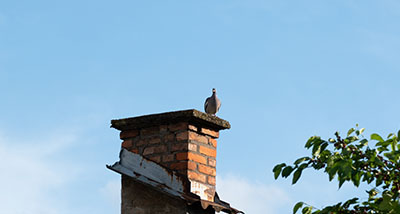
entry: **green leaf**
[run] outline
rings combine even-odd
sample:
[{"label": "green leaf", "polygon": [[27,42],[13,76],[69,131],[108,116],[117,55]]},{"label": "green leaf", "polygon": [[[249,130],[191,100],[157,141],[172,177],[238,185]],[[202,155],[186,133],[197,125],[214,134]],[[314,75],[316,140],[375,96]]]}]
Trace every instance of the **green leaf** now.
[{"label": "green leaf", "polygon": [[306,147],[307,149],[311,147],[314,143],[314,141],[320,138],[321,137],[313,136],[309,138],[305,145],[305,149]]},{"label": "green leaf", "polygon": [[347,137],[351,135],[355,130],[356,129],[352,128],[350,129],[349,129],[347,133]]},{"label": "green leaf", "polygon": [[329,145],[327,144],[329,143],[325,142],[321,144],[320,152],[324,151],[327,147]]},{"label": "green leaf", "polygon": [[301,175],[303,169],[302,168],[298,168],[300,169],[297,169],[294,173],[292,181],[292,184],[295,184],[297,182]]},{"label": "green leaf", "polygon": [[359,186],[361,177],[362,176],[362,172],[356,172],[352,177],[353,184],[357,187]]},{"label": "green leaf", "polygon": [[340,177],[339,178],[339,190],[343,184],[346,180],[344,178]]},{"label": "green leaf", "polygon": [[302,164],[297,168],[304,170],[303,169],[307,168],[308,164],[306,163],[304,163]]},{"label": "green leaf", "polygon": [[375,133],[371,135],[371,140],[376,140],[380,142],[383,142],[384,141],[382,137],[379,135]]},{"label": "green leaf", "polygon": [[376,187],[380,186],[381,185],[383,181],[381,176],[380,176],[376,178]]},{"label": "green leaf", "polygon": [[393,140],[391,143],[391,145],[392,151],[396,151],[396,148],[397,142]]},{"label": "green leaf", "polygon": [[295,213],[305,204],[303,202],[300,202],[296,203],[296,204],[293,209],[293,214],[297,214]]},{"label": "green leaf", "polygon": [[281,163],[281,164],[276,165],[273,169],[275,179],[277,179],[282,169],[282,167],[286,166],[286,165],[285,163]]},{"label": "green leaf", "polygon": [[367,139],[363,139],[359,142],[360,144],[360,145],[364,146],[368,145],[368,140]]},{"label": "green leaf", "polygon": [[295,165],[296,163],[296,165],[301,163],[302,162],[306,160],[309,160],[311,158],[307,157],[303,157],[298,159],[294,162]]},{"label": "green leaf", "polygon": [[286,177],[285,178],[289,176],[294,169],[292,166],[287,166],[283,169],[282,173],[282,177]]},{"label": "green leaf", "polygon": [[302,214],[311,214],[312,208],[311,206],[307,207],[304,207],[302,210]]},{"label": "green leaf", "polygon": [[312,151],[312,153],[314,157],[318,157],[321,151],[322,151],[321,149],[321,145],[325,145],[326,143],[325,149],[326,147],[328,144],[328,143],[322,140],[318,140],[313,146]]},{"label": "green leaf", "polygon": [[365,128],[361,128],[359,131],[360,135],[361,134],[364,132]]}]

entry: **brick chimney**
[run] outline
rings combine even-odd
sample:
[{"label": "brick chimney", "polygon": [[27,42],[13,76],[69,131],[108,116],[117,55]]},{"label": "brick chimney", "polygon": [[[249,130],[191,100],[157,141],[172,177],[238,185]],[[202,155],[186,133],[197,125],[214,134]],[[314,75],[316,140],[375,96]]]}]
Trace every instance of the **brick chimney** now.
[{"label": "brick chimney", "polygon": [[[129,118],[116,120],[112,120],[112,127],[120,130],[120,137],[123,141],[121,147],[132,152],[140,155],[178,173],[187,177],[190,182],[190,192],[194,193],[204,200],[214,202],[216,179],[216,168],[217,140],[219,136],[219,130],[230,129],[230,123],[215,116],[209,115],[196,110],[186,110]],[[122,188],[122,204],[124,204],[124,177],[123,175]]]}]

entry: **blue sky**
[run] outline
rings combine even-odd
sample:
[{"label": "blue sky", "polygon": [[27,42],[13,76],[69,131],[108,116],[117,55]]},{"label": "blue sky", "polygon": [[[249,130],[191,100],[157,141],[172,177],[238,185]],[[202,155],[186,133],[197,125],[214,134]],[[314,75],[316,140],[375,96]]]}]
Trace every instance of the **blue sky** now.
[{"label": "blue sky", "polygon": [[336,130],[343,132],[357,123],[366,128],[366,135],[376,132],[385,134],[399,130],[400,52],[400,3],[394,0],[372,1],[343,0],[339,1],[263,1],[259,0],[205,1],[72,1],[0,1],[0,160],[2,160],[0,182],[2,209],[9,213],[49,214],[54,213],[119,213],[119,176],[104,167],[118,160],[120,145],[117,131],[109,128],[111,119],[192,108],[203,110],[204,99],[211,94],[211,88],[216,87],[223,106],[217,116],[230,121],[232,129],[221,132],[218,148],[217,167],[217,187],[222,198],[250,214],[271,213],[290,213],[294,203],[300,200],[319,207],[350,198],[359,193],[348,184],[337,192],[337,184],[327,182],[327,176],[321,173],[306,172],[296,186],[290,186],[290,181],[273,179],[271,168],[281,162],[290,162],[307,153],[302,146],[311,135],[332,136]]}]

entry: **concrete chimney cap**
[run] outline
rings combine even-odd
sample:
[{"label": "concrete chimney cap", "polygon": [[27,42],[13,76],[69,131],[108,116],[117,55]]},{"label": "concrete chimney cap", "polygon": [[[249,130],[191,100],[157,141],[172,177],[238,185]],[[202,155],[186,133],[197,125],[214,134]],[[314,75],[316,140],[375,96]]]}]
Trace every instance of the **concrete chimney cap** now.
[{"label": "concrete chimney cap", "polygon": [[231,126],[228,121],[222,119],[216,116],[210,115],[199,111],[194,109],[189,109],[191,110],[186,110],[154,114],[147,115],[122,119],[112,120],[111,123],[111,127],[122,131],[131,129],[135,129],[148,127],[160,125],[166,125],[172,123],[183,122],[187,122],[199,125],[208,127],[218,131],[225,129],[229,129]]}]

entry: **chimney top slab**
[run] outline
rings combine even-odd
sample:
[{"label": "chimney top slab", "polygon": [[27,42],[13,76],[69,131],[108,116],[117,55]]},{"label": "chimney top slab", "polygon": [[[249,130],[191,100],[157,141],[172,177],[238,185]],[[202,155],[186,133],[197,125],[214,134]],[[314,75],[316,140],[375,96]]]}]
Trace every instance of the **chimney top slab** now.
[{"label": "chimney top slab", "polygon": [[143,128],[160,125],[164,125],[174,123],[183,122],[187,122],[204,126],[217,130],[229,129],[231,127],[228,121],[222,119],[216,116],[210,115],[199,111],[194,109],[189,109],[191,110],[186,110],[154,114],[147,115],[122,119],[112,120],[111,123],[111,127],[123,131],[133,129]]}]

